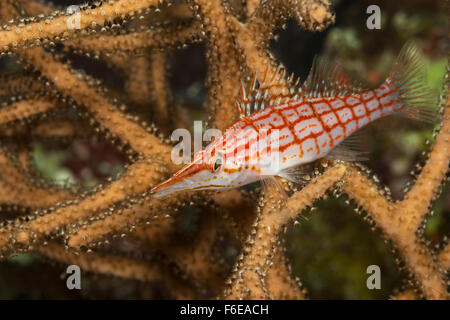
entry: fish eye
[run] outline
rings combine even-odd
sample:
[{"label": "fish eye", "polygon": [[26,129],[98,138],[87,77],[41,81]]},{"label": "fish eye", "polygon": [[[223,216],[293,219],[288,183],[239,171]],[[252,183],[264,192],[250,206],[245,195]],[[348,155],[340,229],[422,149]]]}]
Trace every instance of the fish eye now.
[{"label": "fish eye", "polygon": [[216,171],[221,167],[222,163],[220,158],[217,158],[214,164],[214,171]]},{"label": "fish eye", "polygon": [[222,158],[223,158],[221,153],[216,152],[215,158],[214,156],[212,160],[210,163],[210,168],[212,172],[217,172],[222,166],[223,162]]}]

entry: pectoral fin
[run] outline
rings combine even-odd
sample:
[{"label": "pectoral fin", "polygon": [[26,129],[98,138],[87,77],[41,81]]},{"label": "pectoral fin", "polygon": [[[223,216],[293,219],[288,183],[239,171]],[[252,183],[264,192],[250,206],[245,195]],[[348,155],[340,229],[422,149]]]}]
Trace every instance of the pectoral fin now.
[{"label": "pectoral fin", "polygon": [[364,161],[368,160],[368,151],[366,147],[365,138],[367,129],[360,129],[345,139],[332,149],[326,156],[326,158],[337,160],[350,161]]},{"label": "pectoral fin", "polygon": [[313,172],[316,163],[312,162],[314,163],[304,164],[284,169],[279,172],[278,175],[279,176],[292,182],[302,185],[307,184],[310,179],[310,173]]}]

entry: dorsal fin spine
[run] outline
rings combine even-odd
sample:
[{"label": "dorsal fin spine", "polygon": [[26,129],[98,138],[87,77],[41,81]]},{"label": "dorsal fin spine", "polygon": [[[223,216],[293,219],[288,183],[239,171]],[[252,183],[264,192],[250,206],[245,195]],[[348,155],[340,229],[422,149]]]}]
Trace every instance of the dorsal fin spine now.
[{"label": "dorsal fin spine", "polygon": [[258,73],[256,71],[247,86],[244,85],[244,81],[241,81],[241,97],[238,105],[240,113],[244,112],[246,116],[269,107],[283,103],[283,104],[303,96],[302,93],[302,89],[298,86],[300,79],[294,77],[294,73],[288,74],[286,69],[279,64],[275,69],[271,69],[271,65],[267,64],[264,73],[260,73],[261,78],[258,77]]},{"label": "dorsal fin spine", "polygon": [[254,91],[256,89],[257,75],[257,70],[254,74],[251,84],[251,86],[250,86],[252,91]]},{"label": "dorsal fin spine", "polygon": [[265,81],[266,81],[268,72],[269,70],[269,65],[267,64],[265,69],[264,74],[262,81],[263,84]]}]

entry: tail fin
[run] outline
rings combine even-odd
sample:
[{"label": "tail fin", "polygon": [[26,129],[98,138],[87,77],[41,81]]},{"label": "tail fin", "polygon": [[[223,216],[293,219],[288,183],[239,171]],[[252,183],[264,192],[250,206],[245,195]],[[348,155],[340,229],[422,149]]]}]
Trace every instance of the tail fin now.
[{"label": "tail fin", "polygon": [[429,123],[435,123],[437,120],[437,100],[429,89],[426,84],[426,74],[423,62],[423,58],[416,46],[411,42],[407,42],[403,47],[391,72],[385,82],[393,89],[398,89],[394,94],[395,101],[394,106],[394,110],[400,112],[400,114],[412,119],[423,121]]}]

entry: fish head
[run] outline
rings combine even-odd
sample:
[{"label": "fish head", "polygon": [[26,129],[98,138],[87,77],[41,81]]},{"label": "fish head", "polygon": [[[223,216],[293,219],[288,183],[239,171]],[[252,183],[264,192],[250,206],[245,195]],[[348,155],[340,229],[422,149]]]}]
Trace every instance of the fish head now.
[{"label": "fish head", "polygon": [[178,171],[172,177],[156,186],[151,191],[154,197],[158,198],[162,198],[175,192],[183,191],[206,190],[224,190],[239,187],[259,180],[260,176],[257,163],[248,163],[248,157],[242,156],[231,156],[225,150],[236,150],[233,139],[225,140],[223,136],[215,143],[210,144],[206,149],[200,151],[195,154],[193,160]]}]

